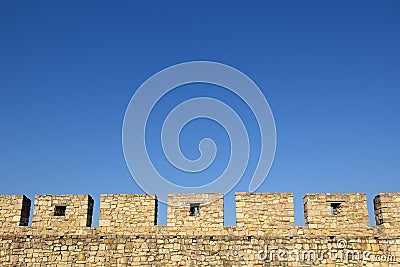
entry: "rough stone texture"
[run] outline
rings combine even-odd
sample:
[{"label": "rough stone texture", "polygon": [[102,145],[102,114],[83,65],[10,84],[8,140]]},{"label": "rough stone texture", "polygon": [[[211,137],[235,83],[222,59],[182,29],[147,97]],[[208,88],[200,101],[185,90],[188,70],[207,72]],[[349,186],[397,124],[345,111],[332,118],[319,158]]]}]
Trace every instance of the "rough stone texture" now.
[{"label": "rough stone texture", "polygon": [[[223,227],[223,194],[176,194],[174,195],[168,195],[168,205],[167,226],[180,226],[203,227]],[[195,206],[199,204],[197,216],[190,216],[190,210],[191,204]]]},{"label": "rough stone texture", "polygon": [[[87,195],[39,195],[35,196],[32,226],[39,227],[68,227],[91,226],[92,220],[93,206],[94,202],[91,196]],[[65,216],[55,216],[57,207],[65,207]]]},{"label": "rough stone texture", "polygon": [[133,194],[104,194],[100,196],[100,217],[99,226],[102,227],[108,228],[107,231],[117,231],[115,232],[123,231],[130,228],[148,226],[153,226],[156,224],[157,214],[157,199],[155,195]]},{"label": "rough stone texture", "polygon": [[27,226],[29,221],[31,202],[25,195],[9,195],[5,196],[0,196],[0,228],[12,227],[19,226]]},{"label": "rough stone texture", "polygon": [[353,193],[355,194],[307,194],[303,200],[306,225],[311,228],[331,228],[342,227],[349,228],[364,229],[369,226],[369,221],[367,203],[367,199],[365,194]]},{"label": "rough stone texture", "polygon": [[275,229],[277,236],[283,232],[286,232],[294,228],[294,209],[293,194],[287,193],[236,193],[236,226],[245,228],[251,230],[259,230],[261,235],[265,229]]},{"label": "rough stone texture", "polygon": [[[293,202],[291,194],[259,194],[237,193],[237,203],[243,203],[246,208],[239,211],[245,214],[250,214],[249,219],[255,226],[238,217],[237,226],[213,225],[209,219],[199,224],[189,226],[185,220],[188,206],[186,204],[203,200],[207,203],[207,195],[185,195],[169,196],[174,204],[170,214],[176,214],[181,217],[175,221],[180,222],[175,226],[163,226],[151,225],[151,221],[148,217],[155,209],[155,197],[144,195],[103,195],[101,199],[103,211],[117,210],[116,215],[102,213],[100,220],[111,220],[114,224],[115,228],[99,227],[91,227],[56,223],[57,227],[42,227],[37,218],[43,218],[46,226],[55,224],[51,209],[52,205],[67,204],[66,217],[69,211],[68,205],[84,206],[92,198],[86,197],[63,196],[43,197],[46,201],[35,203],[35,208],[42,212],[34,212],[34,219],[37,223],[32,226],[19,226],[16,221],[9,227],[0,227],[0,266],[56,266],[60,267],[75,266],[198,266],[290,266],[294,267],[319,266],[365,266],[369,267],[380,266],[388,267],[400,266],[400,245],[399,194],[380,194],[375,201],[375,208],[380,224],[374,227],[365,224],[363,219],[358,217],[364,214],[364,195],[351,194],[331,195],[315,194],[306,196],[307,209],[306,216],[309,223],[305,226],[293,226],[292,221],[285,218],[293,216]],[[21,214],[22,205],[18,204],[23,197],[0,196],[1,210],[14,206],[14,214]],[[217,197],[215,202],[210,202],[207,209],[200,206],[199,213],[209,211],[217,219],[222,219],[222,202]],[[336,214],[332,214],[330,202],[329,218],[326,212],[327,201],[344,201],[345,205]],[[124,227],[118,216],[125,213],[129,215],[125,217],[128,227]],[[137,211],[138,202],[145,206],[150,203],[154,203],[153,209],[147,207]],[[0,212],[0,222],[6,222],[9,218],[8,214]],[[81,222],[83,211],[89,208],[83,208],[81,212],[76,213],[79,218],[75,221],[70,218],[71,222]],[[137,227],[131,216],[135,214],[139,216]],[[264,225],[274,225],[282,221],[282,227],[269,227]],[[266,214],[276,215],[277,220],[273,221]],[[359,205],[362,210],[357,212],[352,209]],[[181,210],[176,205],[180,203],[185,204]],[[368,258],[363,259],[364,252],[369,252]],[[313,210],[320,211],[315,215],[311,216]],[[273,207],[280,208],[275,213],[271,208]],[[105,205],[110,200],[112,206]],[[286,226],[286,231],[279,231]],[[132,201],[137,200],[131,208]],[[258,222],[256,216],[261,216]]]},{"label": "rough stone texture", "polygon": [[382,225],[388,228],[395,228],[400,229],[400,193],[395,193],[393,194],[380,194],[374,198],[375,220],[377,225]]}]

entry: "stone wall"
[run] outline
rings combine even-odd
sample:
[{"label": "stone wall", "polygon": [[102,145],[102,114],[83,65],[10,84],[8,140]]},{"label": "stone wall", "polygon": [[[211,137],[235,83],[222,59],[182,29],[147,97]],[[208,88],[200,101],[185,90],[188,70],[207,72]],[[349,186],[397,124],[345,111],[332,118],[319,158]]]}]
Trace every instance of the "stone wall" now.
[{"label": "stone wall", "polygon": [[248,229],[259,230],[261,234],[266,229],[274,229],[277,235],[283,232],[286,232],[294,228],[294,207],[293,194],[285,193],[236,193],[236,226]]},{"label": "stone wall", "polygon": [[94,201],[91,196],[87,195],[39,195],[35,196],[32,226],[39,227],[74,227],[91,226]]},{"label": "stone wall", "polygon": [[366,195],[364,194],[354,193],[356,194],[307,194],[303,200],[306,225],[311,228],[334,228],[339,227],[364,229],[369,226],[369,221]]},{"label": "stone wall", "polygon": [[377,225],[381,225],[387,228],[394,228],[400,229],[400,193],[393,194],[380,194],[374,198],[375,221]]},{"label": "stone wall", "polygon": [[223,227],[223,194],[176,194],[168,196],[168,205],[167,226],[179,226],[202,227]]},{"label": "stone wall", "polygon": [[[0,238],[0,263],[4,266],[55,266],[59,267],[80,266],[125,266],[255,266],[289,266],[293,267],[320,266],[358,266],[399,266],[400,262],[395,259],[400,258],[398,239],[349,236],[332,238],[328,237],[309,237],[298,235],[289,237],[281,236],[272,237],[264,236],[251,237],[234,235],[226,236],[198,235],[194,236],[172,235],[153,235],[144,233],[140,235],[103,236],[93,233],[82,235],[49,235],[45,237],[33,236],[20,236],[4,237]],[[346,248],[338,251],[338,246],[343,240],[347,240]],[[371,253],[366,260],[362,260],[363,253],[367,251]],[[376,258],[384,254],[387,258],[381,262]],[[335,253],[335,255],[329,256],[329,252]],[[338,252],[342,250],[342,258]],[[295,251],[299,253],[297,258]],[[358,254],[360,259],[356,260]]]},{"label": "stone wall", "polygon": [[31,202],[26,196],[22,195],[5,195],[0,197],[0,229],[5,228],[19,226],[27,226],[29,221]]},{"label": "stone wall", "polygon": [[[101,195],[100,227],[87,227],[93,204],[91,197],[87,195],[71,196],[36,196],[35,201],[33,222],[32,226],[19,226],[29,200],[21,196],[0,196],[0,223],[11,226],[0,228],[0,266],[62,266],[113,266],[259,266],[333,266],[400,266],[400,223],[399,218],[400,194],[381,194],[374,199],[375,212],[380,224],[376,226],[369,226],[365,219],[366,198],[364,194],[310,194],[304,197],[306,226],[293,226],[293,201],[292,194],[264,194],[236,193],[237,213],[237,226],[223,226],[223,201],[220,194],[173,195],[169,196],[168,226],[155,225],[154,216],[157,211],[157,201],[155,195]],[[199,204],[198,215],[191,216],[190,204]],[[64,216],[56,215],[55,206],[66,206]],[[77,218],[73,218],[71,214],[76,214]],[[330,205],[338,203],[342,205]]]},{"label": "stone wall", "polygon": [[100,216],[99,227],[107,227],[109,231],[117,231],[124,230],[136,227],[136,228],[141,227],[155,225],[157,220],[157,199],[155,195],[133,194],[102,194],[100,197]]}]

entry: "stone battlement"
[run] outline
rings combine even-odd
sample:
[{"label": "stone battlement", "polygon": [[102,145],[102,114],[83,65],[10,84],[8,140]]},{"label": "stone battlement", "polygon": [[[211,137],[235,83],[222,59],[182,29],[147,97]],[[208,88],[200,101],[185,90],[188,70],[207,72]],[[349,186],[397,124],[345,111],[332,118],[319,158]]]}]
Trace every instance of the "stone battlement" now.
[{"label": "stone battlement", "polygon": [[[32,224],[28,227],[31,202],[25,195],[0,196],[0,266],[170,266],[387,266],[400,266],[400,193],[380,194],[373,199],[376,227],[369,224],[366,194],[308,194],[303,198],[305,226],[295,226],[293,194],[289,193],[236,193],[236,226],[224,226],[224,203],[222,194],[177,194],[168,196],[168,206],[167,225],[157,225],[157,215],[158,205],[156,196],[144,194],[105,194],[100,196],[100,215],[98,227],[91,227],[94,202],[90,195],[35,195]],[[351,251],[353,259],[335,259],[325,258],[310,262],[300,259],[282,261],[270,255],[271,251],[306,251],[310,254],[310,249],[318,253],[329,251]],[[389,260],[384,263],[354,259],[354,252],[370,252],[376,256],[386,256]]]},{"label": "stone battlement", "polygon": [[[350,194],[307,194],[303,200],[304,206],[305,228],[316,229],[366,230],[372,228],[369,223],[366,195],[358,193]],[[280,233],[295,228],[293,195],[289,193],[236,193],[236,228],[259,230],[273,229]],[[90,227],[92,223],[92,217],[94,202],[92,197],[88,195],[36,195],[34,202],[32,228],[70,228]],[[157,225],[157,199],[156,195],[138,194],[102,194],[100,198],[100,216],[99,227],[120,230],[147,227]],[[174,227],[217,228],[223,228],[223,194],[173,194],[168,196],[168,207],[167,226]],[[31,201],[25,195],[1,195],[0,200],[0,225],[2,229],[18,227],[28,227],[29,216]],[[400,229],[400,192],[391,194],[379,194],[374,200],[375,219],[377,227],[389,229]]]}]

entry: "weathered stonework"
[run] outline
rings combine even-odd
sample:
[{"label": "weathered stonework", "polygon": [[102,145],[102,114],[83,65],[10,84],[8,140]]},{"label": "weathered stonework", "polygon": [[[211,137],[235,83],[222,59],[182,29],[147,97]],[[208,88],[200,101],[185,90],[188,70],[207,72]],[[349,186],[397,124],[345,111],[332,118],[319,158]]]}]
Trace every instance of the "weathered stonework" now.
[{"label": "weathered stonework", "polygon": [[307,194],[303,199],[306,224],[311,228],[329,228],[344,227],[348,229],[350,228],[363,230],[369,226],[369,219],[368,214],[367,199],[365,194]]},{"label": "weathered stonework", "polygon": [[400,193],[395,194],[380,194],[374,198],[375,219],[377,225],[381,225],[388,228],[400,229]]},{"label": "weathered stonework", "polygon": [[366,205],[366,198],[364,194],[309,194],[304,198],[306,226],[295,226],[293,222],[293,194],[247,193],[236,193],[237,226],[223,226],[223,204],[222,195],[214,194],[170,195],[169,199],[168,222],[166,226],[155,225],[155,218],[157,210],[157,201],[155,195],[100,195],[100,227],[90,227],[93,200],[89,195],[36,196],[32,226],[24,226],[31,201],[23,196],[0,196],[0,266],[184,266],[294,266],[298,267],[313,266],[386,266],[400,266],[400,193],[381,194],[376,197],[374,203],[377,226],[369,226]]},{"label": "weathered stonework", "polygon": [[[91,196],[87,195],[39,195],[35,196],[32,226],[37,227],[78,227],[91,226],[92,221],[93,207],[94,202]],[[64,215],[56,215],[58,207],[60,211],[64,210]]]},{"label": "weathered stonework", "polygon": [[273,229],[277,236],[283,233],[287,233],[294,228],[294,207],[293,194],[285,193],[236,193],[236,226],[242,228],[249,230],[258,231],[257,235],[261,235],[265,229]]},{"label": "weathered stonework", "polygon": [[[223,227],[223,194],[176,194],[168,196],[168,207],[167,226],[207,227]],[[198,214],[190,214],[192,208],[192,213],[195,213],[197,209]]]},{"label": "weathered stonework", "polygon": [[20,226],[27,226],[29,221],[31,202],[26,196],[22,195],[6,195],[0,197],[0,229],[11,227]]},{"label": "weathered stonework", "polygon": [[156,225],[157,215],[157,199],[155,195],[133,194],[105,194],[100,196],[100,217],[99,226],[106,229],[110,232],[117,232],[126,231],[133,228],[139,228],[147,226],[152,226]]}]

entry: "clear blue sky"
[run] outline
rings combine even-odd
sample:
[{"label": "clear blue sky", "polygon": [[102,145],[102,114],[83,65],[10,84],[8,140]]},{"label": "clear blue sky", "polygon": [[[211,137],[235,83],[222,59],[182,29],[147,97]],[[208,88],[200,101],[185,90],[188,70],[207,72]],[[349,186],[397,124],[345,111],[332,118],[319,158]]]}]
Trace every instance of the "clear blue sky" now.
[{"label": "clear blue sky", "polygon": [[[228,64],[247,74],[261,88],[273,111],[277,129],[277,147],[275,161],[268,178],[258,190],[262,192],[291,192],[295,194],[296,224],[302,224],[302,197],[308,192],[366,192],[371,205],[373,196],[380,192],[400,191],[400,104],[400,1],[262,1],[238,4],[231,1],[143,1],[139,4],[135,1],[1,1],[0,6],[0,194],[25,194],[32,199],[35,194],[89,193],[95,198],[95,218],[98,218],[100,193],[140,193],[125,164],[121,142],[122,123],[126,107],[135,91],[147,78],[166,67],[186,61],[207,60]],[[234,224],[233,193],[226,197],[226,225]],[[234,191],[244,191],[248,185],[244,179]],[[161,207],[161,223],[165,222],[166,207]],[[197,151],[190,142],[183,152]]]}]

